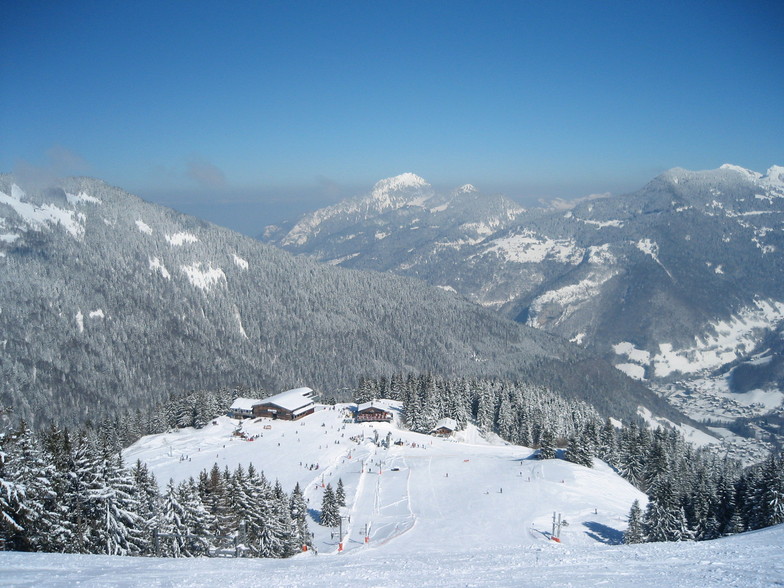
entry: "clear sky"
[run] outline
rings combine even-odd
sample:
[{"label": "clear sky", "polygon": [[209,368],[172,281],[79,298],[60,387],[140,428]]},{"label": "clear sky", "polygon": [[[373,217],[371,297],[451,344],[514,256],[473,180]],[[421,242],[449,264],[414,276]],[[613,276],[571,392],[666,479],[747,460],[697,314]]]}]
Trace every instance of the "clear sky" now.
[{"label": "clear sky", "polygon": [[5,0],[0,15],[0,171],[27,174],[85,174],[98,177],[144,197],[254,235],[266,224],[369,190],[375,180],[410,171],[443,188],[472,183],[485,193],[502,192],[519,200],[631,191],[667,168],[712,169],[727,161],[763,172],[772,164],[784,164],[784,2],[724,1],[481,1],[366,1],[146,2]]}]

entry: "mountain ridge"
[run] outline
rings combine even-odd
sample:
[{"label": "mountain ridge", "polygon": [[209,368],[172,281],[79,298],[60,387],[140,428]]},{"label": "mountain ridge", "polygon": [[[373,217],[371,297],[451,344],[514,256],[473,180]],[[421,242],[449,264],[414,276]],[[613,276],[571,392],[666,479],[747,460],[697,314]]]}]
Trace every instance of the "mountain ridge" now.
[{"label": "mountain ridge", "polygon": [[[784,393],[784,384],[773,367],[763,379],[764,368],[757,368],[762,392],[767,398],[761,407],[737,392],[725,372],[765,351],[764,341],[784,324],[779,308],[784,302],[784,168],[773,164],[764,175],[728,163],[715,170],[693,171],[677,168],[662,172],[637,191],[622,195],[580,199],[568,205],[560,201],[547,208],[521,209],[505,216],[491,210],[496,198],[475,194],[475,207],[418,210],[415,216],[400,208],[360,221],[336,218],[301,246],[287,245],[276,239],[267,239],[295,253],[345,267],[382,271],[419,278],[529,325],[557,334],[602,356],[630,375],[652,386],[676,387],[699,401],[695,406],[670,398],[694,417],[730,421],[740,417],[760,417],[777,407],[772,398]],[[628,343],[651,360],[635,362],[613,351],[620,343]],[[710,391],[698,378],[710,378]],[[680,369],[690,361],[697,369]]]},{"label": "mountain ridge", "polygon": [[18,415],[37,425],[56,420],[68,425],[82,418],[101,418],[120,409],[149,405],[177,391],[228,386],[273,390],[306,384],[327,395],[340,396],[363,375],[387,375],[404,372],[431,372],[444,375],[507,377],[554,385],[565,394],[594,396],[603,410],[631,419],[640,403],[671,419],[682,419],[651,393],[583,350],[571,347],[560,338],[519,325],[446,292],[407,278],[332,268],[145,201],[93,178],[65,178],[57,188],[37,190],[21,188],[11,175],[0,176],[0,248],[3,349],[0,362],[7,384],[0,396],[0,403],[12,406]]}]

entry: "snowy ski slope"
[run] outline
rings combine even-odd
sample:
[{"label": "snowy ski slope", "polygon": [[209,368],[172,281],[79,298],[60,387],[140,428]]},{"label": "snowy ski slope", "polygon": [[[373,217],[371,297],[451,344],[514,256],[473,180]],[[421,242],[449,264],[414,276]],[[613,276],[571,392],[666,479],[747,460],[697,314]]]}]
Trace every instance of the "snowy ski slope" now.
[{"label": "snowy ski slope", "polygon": [[[591,586],[767,586],[784,584],[784,526],[711,542],[618,546],[632,500],[646,498],[598,460],[592,470],[558,460],[536,461],[530,449],[483,439],[473,427],[452,439],[439,439],[402,430],[395,424],[357,424],[347,421],[344,404],[333,409],[318,405],[316,413],[298,422],[242,421],[242,430],[252,442],[233,435],[239,421],[222,416],[202,430],[187,429],[143,438],[124,453],[129,465],[139,458],[148,464],[163,487],[170,477],[180,482],[217,462],[221,468],[252,463],[270,479],[278,478],[289,492],[298,481],[304,490],[314,519],[318,517],[324,484],[343,480],[348,498],[342,537],[310,520],[318,553],[311,551],[286,560],[230,559],[167,559],[47,554],[0,553],[0,586],[219,586]],[[550,540],[553,511],[560,513],[569,525],[562,528],[560,544]],[[390,432],[393,444],[387,450],[382,442]]]},{"label": "snowy ski slope", "polygon": [[[465,545],[537,544],[549,541],[554,510],[570,523],[560,533],[565,545],[619,541],[631,503],[638,498],[644,505],[646,498],[601,461],[592,470],[559,460],[538,461],[528,448],[484,440],[472,426],[454,439],[435,438],[401,429],[396,423],[351,423],[346,404],[334,407],[318,406],[316,413],[297,422],[275,421],[267,419],[239,421],[222,416],[202,430],[187,429],[143,438],[123,454],[129,466],[139,459],[147,463],[163,488],[171,477],[176,483],[216,464],[231,469],[251,463],[271,480],[279,479],[287,492],[300,483],[313,515],[317,520],[325,484],[343,481],[347,497],[342,541],[345,552],[360,549],[457,549]],[[310,524],[319,554],[336,553],[340,539],[312,519]],[[233,435],[239,422],[249,441]],[[383,443],[389,433],[392,444],[388,450]]]}]

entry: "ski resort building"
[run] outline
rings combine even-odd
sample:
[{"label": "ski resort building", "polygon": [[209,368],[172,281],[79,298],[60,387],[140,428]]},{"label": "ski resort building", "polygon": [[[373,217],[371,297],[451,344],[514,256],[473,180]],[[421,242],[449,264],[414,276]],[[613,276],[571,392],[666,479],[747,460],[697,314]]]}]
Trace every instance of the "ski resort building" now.
[{"label": "ski resort building", "polygon": [[258,401],[252,406],[252,417],[265,417],[274,419],[289,420],[296,420],[313,413],[315,409],[315,405],[312,397],[314,393],[312,389],[307,387],[302,387],[282,392],[278,394]]},{"label": "ski resort building", "polygon": [[458,427],[457,423],[454,419],[450,418],[443,418],[439,420],[431,431],[431,434],[437,436],[444,436],[442,437],[450,436],[456,431]]},{"label": "ski resort building", "polygon": [[259,399],[238,397],[234,402],[229,409],[228,415],[233,418],[251,418],[253,415],[253,406],[261,402],[262,401]]},{"label": "ski resort building", "polygon": [[392,413],[387,406],[375,400],[369,402],[360,404],[357,406],[356,417],[356,422],[391,422],[393,417]]}]

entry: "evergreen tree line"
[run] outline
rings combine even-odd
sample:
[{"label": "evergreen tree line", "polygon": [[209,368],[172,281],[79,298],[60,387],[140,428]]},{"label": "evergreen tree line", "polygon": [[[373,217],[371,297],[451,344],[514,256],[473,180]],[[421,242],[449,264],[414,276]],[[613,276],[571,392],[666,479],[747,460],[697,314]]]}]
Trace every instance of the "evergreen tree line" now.
[{"label": "evergreen tree line", "polygon": [[705,540],[784,523],[784,456],[771,454],[763,463],[744,468],[735,460],[720,457],[709,449],[695,448],[675,429],[652,429],[637,421],[618,428],[608,419],[603,421],[592,407],[579,401],[565,399],[552,391],[528,385],[499,380],[448,380],[424,376],[394,376],[390,379],[362,380],[358,389],[358,402],[375,397],[386,397],[403,401],[405,424],[412,430],[428,433],[439,418],[452,417],[462,429],[470,421],[486,432],[494,432],[507,441],[536,448],[539,459],[554,459],[561,447],[564,459],[590,468],[594,457],[604,460],[629,482],[648,495],[649,501],[644,511],[636,503],[631,510],[625,540],[630,543],[662,541]]},{"label": "evergreen tree line", "polygon": [[0,548],[9,550],[124,555],[183,557],[230,554],[251,557],[283,558],[293,555],[312,542],[307,522],[307,505],[298,485],[290,495],[284,492],[279,482],[271,483],[250,464],[246,469],[239,465],[234,472],[214,467],[176,485],[171,479],[162,494],[154,476],[140,460],[128,470],[107,436],[88,431],[72,436],[66,431],[51,429],[37,435],[23,423],[14,433],[0,434]]},{"label": "evergreen tree line", "polygon": [[440,418],[453,418],[462,430],[470,421],[485,432],[495,432],[507,441],[526,446],[538,446],[543,435],[551,434],[559,438],[569,438],[582,429],[586,423],[599,421],[600,417],[597,411],[587,403],[577,400],[569,400],[544,387],[502,380],[476,379],[450,379],[427,375],[394,375],[390,378],[361,379],[356,396],[357,402],[366,402],[376,397],[402,401],[404,411],[404,424],[411,430],[425,434],[430,432]]},{"label": "evergreen tree line", "polygon": [[180,428],[193,427],[199,429],[207,425],[216,417],[227,413],[229,408],[238,396],[263,396],[267,393],[236,387],[213,390],[202,390],[173,394],[166,400],[147,408],[120,410],[113,418],[106,418],[97,422],[87,422],[84,426],[89,429],[101,432],[114,451],[119,451],[131,445],[145,435],[157,434]]}]

